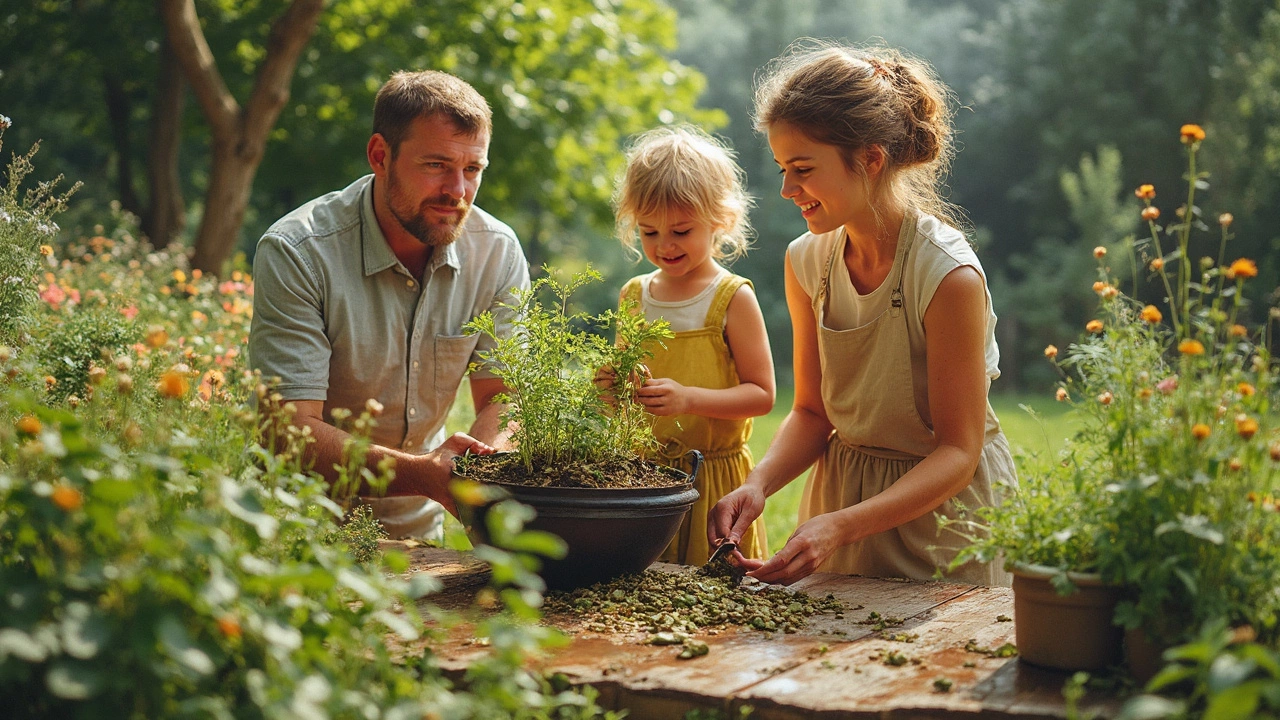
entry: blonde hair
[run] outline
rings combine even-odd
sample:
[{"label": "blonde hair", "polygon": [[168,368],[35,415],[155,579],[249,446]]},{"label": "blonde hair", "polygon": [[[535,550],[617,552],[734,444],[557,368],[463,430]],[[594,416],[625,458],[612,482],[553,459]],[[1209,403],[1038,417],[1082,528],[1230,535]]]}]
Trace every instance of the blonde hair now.
[{"label": "blonde hair", "polygon": [[744,255],[750,246],[751,230],[747,216],[752,201],[744,189],[744,171],[736,164],[732,148],[692,125],[659,128],[645,132],[633,140],[626,154],[626,167],[620,178],[613,199],[618,237],[636,259],[642,256],[636,245],[640,216],[663,215],[671,209],[681,209],[714,228],[712,255],[714,259],[731,261]]},{"label": "blonde hair", "polygon": [[760,133],[781,122],[790,125],[812,140],[841,150],[848,168],[867,176],[855,153],[872,144],[881,148],[887,161],[872,190],[873,207],[917,208],[961,229],[965,223],[963,211],[943,198],[941,190],[953,156],[953,94],[927,63],[886,47],[849,47],[807,38],[792,44],[783,55],[770,63],[756,81],[754,124]]}]

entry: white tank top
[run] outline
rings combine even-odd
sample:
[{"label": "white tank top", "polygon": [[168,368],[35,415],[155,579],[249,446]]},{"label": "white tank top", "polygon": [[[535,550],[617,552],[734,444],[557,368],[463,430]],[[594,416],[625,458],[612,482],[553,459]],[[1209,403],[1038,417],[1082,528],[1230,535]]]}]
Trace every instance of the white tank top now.
[{"label": "white tank top", "polygon": [[700,329],[706,326],[707,314],[714,299],[716,287],[728,271],[722,269],[700,293],[686,300],[669,302],[654,299],[650,292],[650,283],[659,271],[655,271],[641,277],[641,286],[642,290],[641,303],[646,319],[650,322],[663,318],[670,324],[672,332],[680,332]]}]

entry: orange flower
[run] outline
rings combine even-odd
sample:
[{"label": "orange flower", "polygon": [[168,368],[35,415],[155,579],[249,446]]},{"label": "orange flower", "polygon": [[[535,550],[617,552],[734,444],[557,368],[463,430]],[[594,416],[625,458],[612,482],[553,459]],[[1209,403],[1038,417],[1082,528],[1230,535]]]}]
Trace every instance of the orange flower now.
[{"label": "orange flower", "polygon": [[153,349],[157,349],[165,345],[168,341],[169,337],[166,331],[162,327],[156,326],[152,326],[148,331],[145,337],[145,344]]},{"label": "orange flower", "polygon": [[1138,397],[1143,400],[1150,398],[1154,394],[1151,388],[1144,387],[1138,390]]},{"label": "orange flower", "polygon": [[1256,264],[1253,260],[1245,258],[1240,258],[1231,263],[1229,270],[1229,277],[1246,278],[1253,278],[1258,276],[1258,269]]},{"label": "orange flower", "polygon": [[1093,254],[1095,258],[1100,259],[1104,257],[1107,253],[1107,249],[1103,246],[1098,246],[1093,249]]},{"label": "orange flower", "polygon": [[1247,328],[1245,326],[1238,324],[1233,324],[1229,329],[1229,334],[1234,337],[1243,337],[1247,336],[1248,332]]},{"label": "orange flower", "polygon": [[54,252],[52,246],[46,244],[39,247],[39,253],[43,256],[52,256]]},{"label": "orange flower", "polygon": [[1211,431],[1209,425],[1202,423],[1197,423],[1191,428],[1191,432],[1194,438],[1198,441],[1202,441],[1210,435]]},{"label": "orange flower", "polygon": [[51,375],[45,375],[44,380],[46,386],[46,390],[51,391],[57,384],[57,379]]},{"label": "orange flower", "polygon": [[1141,184],[1134,193],[1140,199],[1153,199],[1156,195],[1153,184]]},{"label": "orange flower", "polygon": [[51,500],[56,506],[64,511],[69,512],[75,511],[81,507],[83,503],[83,495],[76,489],[67,485],[60,485],[53,490],[51,496]]},{"label": "orange flower", "polygon": [[1179,352],[1185,355],[1204,355],[1205,349],[1202,343],[1196,340],[1188,339],[1179,343],[1178,348]]},{"label": "orange flower", "polygon": [[1059,350],[1055,345],[1049,344],[1044,350],[1044,356],[1049,359],[1054,359],[1058,354]]},{"label": "orange flower", "polygon": [[1105,391],[1096,397],[1100,403],[1104,405],[1110,405],[1114,398],[1113,394],[1109,391]]},{"label": "orange flower", "polygon": [[1101,294],[1109,285],[1102,281],[1095,281],[1092,286],[1092,290],[1096,293]]},{"label": "orange flower", "polygon": [[1068,393],[1065,389],[1061,387],[1057,389],[1055,396],[1057,401],[1062,402],[1068,400]]},{"label": "orange flower", "polygon": [[1274,443],[1269,446],[1269,456],[1273,461],[1280,462],[1280,442]]},{"label": "orange flower", "polygon": [[1160,217],[1160,210],[1154,206],[1149,206],[1142,209],[1141,214],[1142,220],[1152,222]]},{"label": "orange flower", "polygon": [[1094,319],[1088,322],[1085,329],[1090,333],[1095,334],[1101,333],[1105,327],[1102,321]]},{"label": "orange flower", "polygon": [[1229,462],[1228,466],[1230,470],[1236,472],[1240,471],[1243,467],[1243,462],[1238,458],[1233,457]]},{"label": "orange flower", "polygon": [[1234,219],[1233,215],[1230,213],[1222,213],[1219,217],[1219,223],[1223,228],[1229,227],[1233,223]]},{"label": "orange flower", "polygon": [[28,435],[36,435],[41,431],[42,425],[38,419],[31,415],[24,415],[15,424],[18,431]]},{"label": "orange flower", "polygon": [[1254,386],[1246,382],[1242,382],[1238,384],[1237,389],[1242,396],[1247,397],[1254,395],[1256,390]]},{"label": "orange flower", "polygon": [[1204,140],[1206,136],[1205,132],[1201,126],[1194,124],[1185,124],[1180,128],[1181,140],[1184,144],[1190,144],[1197,143]]},{"label": "orange flower", "polygon": [[1248,440],[1256,434],[1260,426],[1257,421],[1243,414],[1239,414],[1235,419],[1235,423],[1237,434],[1244,439]]},{"label": "orange flower", "polygon": [[169,370],[162,375],[158,383],[157,387],[161,395],[168,398],[175,399],[184,397],[189,390],[190,384],[186,374],[173,370]]},{"label": "orange flower", "polygon": [[1164,262],[1162,258],[1154,258],[1150,263],[1151,270],[1155,271],[1159,271],[1163,268]]},{"label": "orange flower", "polygon": [[1155,324],[1161,322],[1162,318],[1162,314],[1159,309],[1152,305],[1146,305],[1141,312],[1141,317],[1146,323]]},{"label": "orange flower", "polygon": [[217,620],[217,626],[220,632],[226,637],[234,639],[242,636],[242,629],[238,619],[231,615],[222,615]]}]

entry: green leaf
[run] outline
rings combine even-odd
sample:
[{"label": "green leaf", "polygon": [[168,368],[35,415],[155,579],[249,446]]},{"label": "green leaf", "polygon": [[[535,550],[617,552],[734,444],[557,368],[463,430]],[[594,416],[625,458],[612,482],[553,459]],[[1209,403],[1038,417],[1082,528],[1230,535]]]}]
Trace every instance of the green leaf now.
[{"label": "green leaf", "polygon": [[211,674],[215,668],[214,664],[208,655],[193,642],[185,627],[178,618],[172,615],[165,615],[158,625],[158,634],[160,642],[166,651],[174,660],[196,672],[204,675]]},{"label": "green leaf", "polygon": [[87,660],[95,656],[110,635],[110,628],[102,615],[96,612],[87,603],[74,601],[67,604],[64,609],[65,615],[61,624],[61,643],[66,653],[75,658]]},{"label": "green leaf", "polygon": [[1185,711],[1185,703],[1183,702],[1152,695],[1140,695],[1128,701],[1124,706],[1120,715],[1120,720],[1165,720],[1172,717],[1180,717]]},{"label": "green leaf", "polygon": [[1215,658],[1210,666],[1206,681],[1210,692],[1220,692],[1239,685],[1249,678],[1258,667],[1250,660],[1242,660],[1231,654],[1225,653]]},{"label": "green leaf", "polygon": [[0,661],[4,661],[8,656],[12,655],[22,660],[33,663],[43,662],[48,654],[48,649],[38,642],[30,635],[14,628],[2,628],[0,632]]},{"label": "green leaf", "polygon": [[1252,717],[1254,711],[1258,706],[1261,687],[1259,680],[1230,688],[1221,692],[1212,694],[1206,708],[1203,720],[1235,720]]},{"label": "green leaf", "polygon": [[562,559],[567,552],[567,544],[559,537],[549,532],[534,530],[526,530],[513,537],[506,547],[511,551],[537,554],[554,559]]},{"label": "green leaf", "polygon": [[420,572],[414,574],[410,579],[405,592],[410,599],[417,600],[427,595],[438,591],[444,587],[439,579],[427,573]]}]

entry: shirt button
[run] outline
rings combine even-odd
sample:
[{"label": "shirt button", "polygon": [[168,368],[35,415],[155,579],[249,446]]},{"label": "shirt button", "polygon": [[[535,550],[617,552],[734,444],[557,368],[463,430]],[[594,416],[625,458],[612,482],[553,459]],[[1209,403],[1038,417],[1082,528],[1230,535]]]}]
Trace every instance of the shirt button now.
[{"label": "shirt button", "polygon": [[415,286],[415,281],[411,279],[410,279],[406,281],[407,287],[412,288]]},{"label": "shirt button", "polygon": [[414,408],[410,408],[409,411],[409,415],[412,416],[416,416],[416,409]]}]

